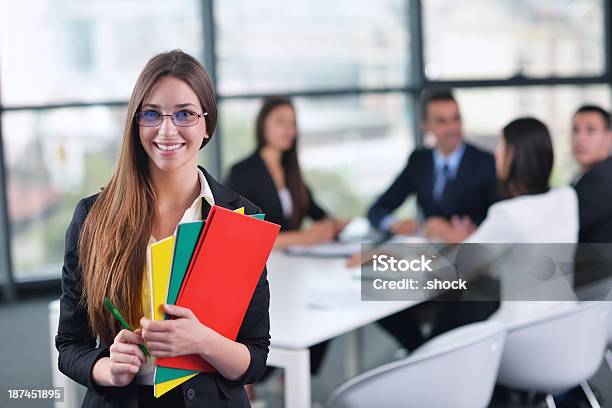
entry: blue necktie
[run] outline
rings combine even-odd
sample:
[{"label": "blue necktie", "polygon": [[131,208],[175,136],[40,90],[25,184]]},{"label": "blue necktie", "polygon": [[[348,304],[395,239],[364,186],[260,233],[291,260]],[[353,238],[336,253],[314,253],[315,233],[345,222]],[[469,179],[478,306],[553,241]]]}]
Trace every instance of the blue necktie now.
[{"label": "blue necktie", "polygon": [[444,163],[441,173],[437,177],[434,193],[434,199],[436,203],[440,203],[442,199],[447,186],[448,182],[451,178],[450,171],[448,164]]},{"label": "blue necktie", "polygon": [[454,181],[447,163],[445,163],[442,174],[443,182],[442,192],[439,201],[440,208],[445,216],[449,219],[452,215],[453,210],[452,187]]}]

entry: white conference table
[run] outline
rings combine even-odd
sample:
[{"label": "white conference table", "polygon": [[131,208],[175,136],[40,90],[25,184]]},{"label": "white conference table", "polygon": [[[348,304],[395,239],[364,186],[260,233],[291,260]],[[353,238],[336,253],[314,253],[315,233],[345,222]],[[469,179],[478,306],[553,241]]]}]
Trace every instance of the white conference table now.
[{"label": "white conference table", "polygon": [[285,408],[311,408],[310,363],[309,347],[353,331],[414,305],[419,302],[401,301],[361,301],[361,281],[354,277],[359,274],[345,266],[346,259],[336,258],[321,258],[287,255],[274,249],[267,263],[271,297],[270,310],[271,332],[271,344],[267,365],[285,368]]}]

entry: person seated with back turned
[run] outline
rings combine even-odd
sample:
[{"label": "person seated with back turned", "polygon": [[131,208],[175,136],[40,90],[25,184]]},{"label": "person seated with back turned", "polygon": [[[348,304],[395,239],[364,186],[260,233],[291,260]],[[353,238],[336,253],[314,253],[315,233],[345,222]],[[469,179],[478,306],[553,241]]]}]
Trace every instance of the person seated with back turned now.
[{"label": "person seated with back turned", "polygon": [[[281,231],[275,245],[278,249],[293,245],[309,245],[323,243],[334,239],[345,226],[346,221],[330,217],[315,201],[303,179],[298,160],[297,143],[298,136],[295,109],[290,99],[282,97],[270,97],[265,99],[256,119],[256,132],[257,148],[251,155],[233,166],[230,170],[227,182],[228,186],[262,208],[266,215],[266,220],[281,225]],[[308,229],[300,230],[301,224],[308,215],[314,222]]]},{"label": "person seated with back turned", "polygon": [[440,238],[451,225],[451,221],[478,224],[485,218],[489,206],[497,200],[496,190],[495,167],[493,155],[483,151],[463,140],[462,123],[459,107],[451,91],[447,89],[432,89],[424,93],[422,130],[426,134],[432,134],[437,142],[435,147],[415,150],[410,156],[407,165],[392,184],[376,201],[368,211],[368,219],[375,228],[395,234],[410,234],[418,231],[418,224],[412,219],[399,220],[392,214],[410,195],[415,194],[418,206],[425,219],[425,231],[429,238]]},{"label": "person seated with back turned", "polygon": [[601,249],[582,244],[605,243],[612,243],[612,207],[606,198],[612,196],[612,158],[609,153],[612,146],[612,130],[610,113],[598,106],[586,105],[577,110],[573,118],[572,135],[572,150],[574,157],[580,168],[578,177],[574,184],[578,196],[580,221],[579,244],[576,254],[575,286],[579,287],[609,277],[610,273],[604,265],[588,267],[588,262],[606,261],[602,257]]},{"label": "person seated with back turned", "polygon": [[[578,241],[578,198],[574,190],[569,186],[550,188],[549,181],[553,166],[554,154],[550,133],[544,123],[532,118],[521,118],[513,121],[503,128],[495,155],[497,176],[503,200],[491,206],[485,219],[475,231],[469,227],[462,229],[460,225],[453,229],[453,235],[447,237],[448,242],[495,244],[478,249],[479,255],[489,251],[495,253],[502,249],[508,253],[514,248],[519,250],[509,257],[499,256],[492,269],[500,273],[502,301],[498,310],[489,317],[511,328],[578,305],[570,283],[563,275],[563,269],[558,267],[555,271],[549,270],[549,281],[543,281],[540,260],[550,257],[564,259],[570,246]],[[579,386],[570,391],[556,397],[558,407],[573,407],[582,406],[583,394]],[[503,399],[516,393],[500,386],[498,397],[500,406],[509,402]],[[545,244],[539,247],[519,244],[531,244]],[[525,286],[527,279],[532,279],[530,286]],[[533,274],[532,278],[519,273]],[[517,264],[517,256],[522,258]],[[510,301],[506,299],[525,299]]]},{"label": "person seated with back turned", "polygon": [[[578,198],[573,188],[569,186],[550,188],[549,181],[553,166],[554,157],[552,141],[547,127],[535,118],[521,118],[513,121],[503,128],[496,152],[496,170],[503,199],[490,207],[486,218],[476,230],[456,227],[447,239],[453,243],[509,244],[503,251],[508,252],[518,244],[552,244],[575,244],[578,239]],[[537,316],[575,305],[571,284],[557,281],[560,286],[548,286],[544,301],[532,292],[527,301],[502,301],[499,309],[490,317],[509,325],[525,322]],[[510,275],[501,276],[503,298],[516,299],[516,295],[524,296],[526,277],[519,278],[519,273],[530,272],[524,267],[516,266],[516,256],[498,260],[497,269],[511,271]],[[567,246],[561,245],[554,247],[548,245],[531,254],[524,249],[517,248],[519,256],[551,256],[556,251],[567,252]],[[489,248],[493,253],[501,248],[495,245]],[[533,263],[523,259],[524,266]]]}]

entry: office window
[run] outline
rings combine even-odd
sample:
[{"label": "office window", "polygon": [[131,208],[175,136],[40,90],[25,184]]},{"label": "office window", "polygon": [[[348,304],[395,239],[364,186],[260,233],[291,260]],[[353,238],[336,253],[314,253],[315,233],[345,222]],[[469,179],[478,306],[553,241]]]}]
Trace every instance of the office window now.
[{"label": "office window", "polygon": [[469,79],[508,78],[518,76],[536,77],[559,76],[595,76],[603,74],[605,69],[603,0],[521,0],[473,0],[461,1],[460,6],[456,1],[444,0],[423,0],[425,73],[431,79]]},{"label": "office window", "polygon": [[[295,98],[299,136],[298,148],[301,168],[318,201],[333,214],[344,217],[353,216],[363,216],[374,198],[386,188],[405,165],[408,156],[413,148],[413,136],[409,125],[412,109],[407,99],[400,93],[386,94],[367,94],[354,96],[332,97]],[[224,175],[234,163],[250,154],[255,147],[254,123],[261,101],[247,100],[228,100],[221,104],[221,119],[225,125],[222,143]]]},{"label": "office window", "polygon": [[[423,47],[425,75],[434,86],[439,81],[500,79],[517,77],[544,78],[591,75],[605,81],[604,0],[467,0],[460,3],[445,0],[422,0],[423,44],[415,44],[410,37],[412,0],[335,1],[299,0],[286,5],[272,0],[214,1],[213,21],[205,21],[201,0],[90,0],[33,0],[25,2],[3,1],[0,17],[0,102],[2,106],[2,139],[7,176],[13,271],[18,282],[59,276],[63,253],[64,234],[78,199],[96,192],[108,180],[116,161],[126,107],[44,108],[49,105],[71,102],[92,104],[109,101],[126,102],[142,66],[154,53],[179,48],[203,60],[204,28],[214,23],[220,130],[215,142],[221,144],[223,172],[255,149],[254,122],[260,101],[252,96],[267,94],[296,94],[342,91],[339,95],[295,97],[300,131],[300,161],[306,178],[321,204],[338,216],[363,215],[370,202],[384,190],[404,166],[415,142],[412,99],[421,92],[420,85],[411,90],[412,54]],[[519,116],[530,115],[540,118],[552,129],[556,152],[554,184],[566,183],[575,172],[569,144],[570,119],[574,110],[583,103],[598,103],[610,109],[610,85],[503,86],[491,88],[457,88],[456,93],[463,111],[466,138],[492,151],[502,126]],[[201,155],[201,163],[207,166],[216,146],[208,146]],[[413,216],[413,202],[399,211]],[[78,126],[72,125],[75,115],[85,119]]]},{"label": "office window", "polygon": [[16,280],[20,281],[54,277],[59,277],[63,260],[65,231],[79,199],[99,192],[101,187],[107,182],[115,165],[124,123],[125,108],[92,107],[30,111],[9,112],[3,113],[3,137],[7,177],[13,270]]},{"label": "office window", "polygon": [[495,149],[502,128],[512,120],[525,116],[532,116],[544,122],[548,127],[552,135],[555,151],[555,164],[551,183],[557,185],[570,183],[577,169],[571,153],[571,124],[572,116],[576,109],[586,103],[597,104],[609,109],[612,98],[609,85],[573,86],[527,87],[511,87],[479,89],[456,89],[456,95],[460,104],[464,121],[464,128],[467,139],[490,150]]},{"label": "office window", "polygon": [[25,2],[12,1],[3,3],[0,19],[0,75],[2,79],[1,98],[4,106],[25,105],[40,105],[73,101],[127,100],[139,73],[148,59],[156,53],[178,48],[201,58],[203,39],[201,17],[201,2],[197,0],[178,0],[170,3],[162,0],[136,0],[122,1],[34,0]]},{"label": "office window", "polygon": [[403,86],[408,79],[409,39],[407,28],[407,2],[402,0],[382,0],[363,2],[348,1],[302,0],[288,4],[270,0],[215,1],[215,16],[218,35],[216,51],[218,62],[219,88],[221,94],[262,93],[285,92],[308,89]]}]

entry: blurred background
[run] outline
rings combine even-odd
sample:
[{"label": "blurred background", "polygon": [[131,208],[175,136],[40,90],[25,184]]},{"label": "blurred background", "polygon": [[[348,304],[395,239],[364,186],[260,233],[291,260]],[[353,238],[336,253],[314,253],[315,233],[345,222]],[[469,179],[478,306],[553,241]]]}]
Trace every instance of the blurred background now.
[{"label": "blurred background", "polygon": [[570,116],[584,102],[610,107],[610,1],[604,0],[465,0],[460,3],[450,0],[390,0],[354,1],[295,0],[290,4],[269,0],[173,0],[114,0],[100,1],[52,0],[0,1],[0,158],[2,173],[0,179],[0,282],[5,297],[13,297],[18,289],[39,281],[57,285],[61,269],[64,233],[78,198],[97,192],[109,178],[117,156],[127,103],[137,75],[151,55],[177,47],[196,56],[208,68],[216,85],[221,120],[214,141],[203,153],[202,163],[217,176],[223,176],[228,168],[254,148],[254,118],[263,95],[279,94],[294,96],[297,107],[301,164],[320,201],[334,213],[344,216],[363,215],[368,205],[400,171],[412,149],[422,143],[418,96],[427,85],[456,86],[468,141],[491,149],[503,124],[521,115],[535,115],[553,129],[557,158],[553,184],[567,183],[575,168],[569,152]]},{"label": "blurred background", "polygon": [[[45,360],[45,369],[34,373],[28,363],[0,374],[0,384],[49,384],[47,303],[58,297],[66,229],[78,199],[96,193],[108,181],[116,161],[129,97],[137,76],[149,58],[159,52],[179,48],[197,57],[207,68],[218,90],[219,126],[213,140],[202,153],[201,162],[214,176],[223,179],[230,166],[250,153],[255,145],[254,122],[263,95],[293,96],[297,111],[300,160],[305,176],[322,205],[340,217],[363,216],[367,208],[403,168],[411,151],[426,141],[420,130],[420,95],[424,88],[437,85],[453,87],[463,115],[465,139],[492,151],[502,126],[524,114],[542,119],[552,130],[556,152],[553,185],[567,184],[577,171],[569,150],[572,112],[585,103],[598,104],[609,110],[612,104],[611,0],[296,0],[289,2],[266,0],[105,0],[0,0],[0,300],[0,322],[3,326],[27,321],[31,327],[42,327],[41,333],[13,331],[3,334],[3,341],[19,343],[25,335],[38,345],[29,348],[31,361]],[[38,291],[51,289],[51,294],[15,309],[7,301],[25,298]],[[0,352],[0,365],[7,367],[12,356]],[[414,203],[408,202],[403,211],[414,212]]]}]

